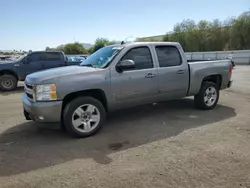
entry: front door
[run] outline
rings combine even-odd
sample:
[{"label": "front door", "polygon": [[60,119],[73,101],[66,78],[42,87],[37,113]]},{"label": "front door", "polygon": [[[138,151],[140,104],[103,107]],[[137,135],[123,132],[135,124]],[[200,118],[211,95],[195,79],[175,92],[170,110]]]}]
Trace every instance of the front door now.
[{"label": "front door", "polygon": [[136,105],[149,103],[154,101],[154,97],[158,94],[157,70],[154,66],[150,49],[146,46],[142,46],[140,47],[136,47],[128,50],[125,54],[120,60],[133,60],[135,64],[135,68],[129,70],[125,70],[121,73],[119,73],[114,69],[111,73],[111,83],[112,93],[114,97],[115,106],[119,108],[123,108],[129,106],[136,106]]},{"label": "front door", "polygon": [[27,75],[35,72],[40,71],[42,70],[42,66],[43,62],[41,54],[42,53],[34,52],[32,53],[26,57],[26,60],[23,60],[21,65],[20,63],[20,67],[18,67],[20,74],[21,72],[20,76],[20,79],[23,80],[24,80]]}]

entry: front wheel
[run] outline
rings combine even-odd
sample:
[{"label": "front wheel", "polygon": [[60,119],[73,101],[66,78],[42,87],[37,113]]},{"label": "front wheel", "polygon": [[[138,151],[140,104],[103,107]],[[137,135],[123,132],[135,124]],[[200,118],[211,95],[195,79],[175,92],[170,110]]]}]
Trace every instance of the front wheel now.
[{"label": "front wheel", "polygon": [[100,101],[94,98],[90,97],[80,97],[73,100],[66,105],[64,109],[63,120],[64,125],[68,133],[74,137],[83,138],[83,137],[87,137],[93,135],[99,131],[104,123],[106,119],[106,112],[104,107]]},{"label": "front wheel", "polygon": [[213,108],[216,106],[219,99],[219,89],[217,84],[213,82],[205,81],[202,84],[200,91],[197,95],[194,96],[195,106],[201,109],[208,110]]}]

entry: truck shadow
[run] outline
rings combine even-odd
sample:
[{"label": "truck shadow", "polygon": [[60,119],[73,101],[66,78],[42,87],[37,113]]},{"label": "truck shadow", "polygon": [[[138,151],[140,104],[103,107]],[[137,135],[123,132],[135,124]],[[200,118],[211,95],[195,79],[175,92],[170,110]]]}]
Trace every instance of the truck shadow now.
[{"label": "truck shadow", "polygon": [[[0,176],[7,176],[53,166],[73,160],[85,158],[90,158],[98,163],[103,165],[111,163],[112,159],[108,155],[114,152],[124,150],[153,142],[175,136],[188,129],[194,128],[216,122],[236,116],[235,110],[229,107],[218,105],[215,109],[208,111],[197,110],[193,108],[193,100],[189,99],[183,99],[152,105],[148,105],[115,112],[109,115],[107,125],[97,134],[91,137],[83,139],[72,139],[67,134],[60,131],[46,128],[41,128],[37,123],[29,122],[18,125],[7,130],[0,135]],[[180,147],[185,147],[181,142],[177,145]]]}]

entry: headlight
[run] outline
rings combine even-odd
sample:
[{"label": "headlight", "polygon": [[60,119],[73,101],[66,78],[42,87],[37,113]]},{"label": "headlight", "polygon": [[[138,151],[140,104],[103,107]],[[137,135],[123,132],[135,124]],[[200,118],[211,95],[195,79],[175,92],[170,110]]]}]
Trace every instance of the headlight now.
[{"label": "headlight", "polygon": [[36,100],[39,101],[46,101],[57,100],[56,87],[56,85],[54,84],[47,84],[45,85],[37,85],[35,90],[36,92]]}]

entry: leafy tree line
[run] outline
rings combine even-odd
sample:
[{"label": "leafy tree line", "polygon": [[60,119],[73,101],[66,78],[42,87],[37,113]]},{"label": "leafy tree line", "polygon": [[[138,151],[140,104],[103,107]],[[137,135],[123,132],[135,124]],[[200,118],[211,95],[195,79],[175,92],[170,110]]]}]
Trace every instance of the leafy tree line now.
[{"label": "leafy tree line", "polygon": [[[179,42],[182,46],[186,52],[207,51],[235,50],[250,49],[250,11],[245,12],[236,18],[232,18],[222,21],[218,20],[218,19],[211,21],[202,20],[197,23],[190,19],[185,20],[180,23],[178,23],[174,26],[173,31],[167,34],[160,40],[156,38],[138,39],[135,41],[170,41]],[[79,43],[71,43],[59,48],[54,49],[47,47],[46,50],[61,50],[68,54],[90,54],[94,52],[102,47],[113,44],[120,43],[120,41],[110,41],[104,38],[97,38],[95,42],[93,47],[87,50]]]},{"label": "leafy tree line", "polygon": [[93,47],[87,50],[79,43],[78,42],[66,44],[65,46],[57,48],[54,48],[46,47],[46,51],[51,51],[58,50],[62,51],[66,54],[90,54],[105,46],[106,46],[119,43],[119,41],[109,41],[108,39],[102,38],[97,38]]},{"label": "leafy tree line", "polygon": [[[195,21],[188,19],[176,24],[174,27],[172,32],[167,34],[163,37],[162,41],[168,41],[179,42],[182,46],[186,52],[207,51],[235,50],[239,50],[250,49],[250,10],[249,12],[245,12],[236,18],[232,18],[222,21],[217,19],[213,21],[208,21],[202,20],[197,23]],[[152,37],[151,39],[147,39],[147,41],[156,41]]]},{"label": "leafy tree line", "polygon": [[86,48],[85,50],[84,48],[80,43],[76,42],[74,43],[70,43],[64,46],[61,46],[57,48],[52,48],[48,47],[47,46],[45,50],[48,51],[64,51],[64,53],[69,54],[86,54],[87,52]]}]

